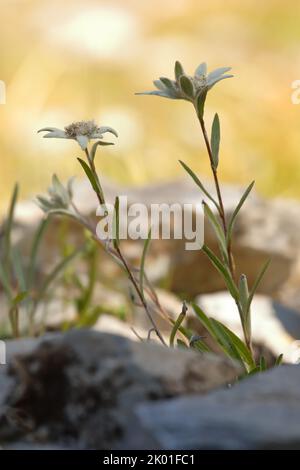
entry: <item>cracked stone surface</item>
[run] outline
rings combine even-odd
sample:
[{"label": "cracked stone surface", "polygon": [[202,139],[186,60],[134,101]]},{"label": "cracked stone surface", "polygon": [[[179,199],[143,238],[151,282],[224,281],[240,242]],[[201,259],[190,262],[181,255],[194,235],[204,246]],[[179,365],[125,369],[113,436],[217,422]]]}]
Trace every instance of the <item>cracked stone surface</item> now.
[{"label": "cracked stone surface", "polygon": [[139,426],[143,427],[150,437],[156,440],[158,449],[300,449],[300,367],[296,365],[284,365],[246,379],[229,389],[214,391],[206,396],[179,397],[169,401],[164,400],[153,404],[142,404],[138,406],[137,413]]},{"label": "cracked stone surface", "polygon": [[[7,365],[0,368],[0,442],[3,448],[39,448],[50,445],[63,448],[88,448],[107,449],[119,446],[118,442],[126,438],[127,426],[133,419],[133,411],[138,403],[152,401],[184,395],[202,394],[235,381],[241,371],[239,367],[231,362],[216,355],[203,355],[192,351],[166,348],[156,344],[132,342],[124,337],[84,330],[74,330],[65,334],[52,334],[40,339],[12,341],[7,343]],[[154,440],[142,430],[135,435],[135,445],[152,447]]]}]

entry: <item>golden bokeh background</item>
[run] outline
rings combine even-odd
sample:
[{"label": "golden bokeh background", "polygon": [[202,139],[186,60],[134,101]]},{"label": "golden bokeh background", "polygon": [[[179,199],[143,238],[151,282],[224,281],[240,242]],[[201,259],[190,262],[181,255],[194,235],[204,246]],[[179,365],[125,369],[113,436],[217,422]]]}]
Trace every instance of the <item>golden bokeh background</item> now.
[{"label": "golden bokeh background", "polygon": [[296,0],[242,0],[163,0],[58,0],[0,0],[1,24],[0,34],[1,46],[0,79],[6,83],[6,105],[0,105],[1,209],[6,205],[14,182],[20,181],[23,197],[30,197],[46,188],[54,171],[63,179],[73,174],[82,175],[75,158],[81,151],[74,141],[43,139],[35,131],[44,126],[62,127],[75,120],[94,118],[99,124],[113,126],[120,133],[117,146],[103,150],[97,164],[104,174],[117,181],[135,184],[173,178],[184,174],[177,161],[181,158],[202,174],[210,174],[203,144],[192,109],[188,103],[144,96],[138,98],[133,92],[152,89],[152,80],[162,75],[171,77],[175,60],[179,59],[191,73],[200,62],[207,61],[210,69],[220,66],[232,66],[235,78],[219,83],[210,94],[207,103],[207,121],[211,120],[214,112],[219,111],[222,129],[222,141],[220,171],[223,181],[246,183],[255,177],[258,191],[265,195],[300,196],[300,107],[291,103],[292,82],[300,78],[300,2]]}]

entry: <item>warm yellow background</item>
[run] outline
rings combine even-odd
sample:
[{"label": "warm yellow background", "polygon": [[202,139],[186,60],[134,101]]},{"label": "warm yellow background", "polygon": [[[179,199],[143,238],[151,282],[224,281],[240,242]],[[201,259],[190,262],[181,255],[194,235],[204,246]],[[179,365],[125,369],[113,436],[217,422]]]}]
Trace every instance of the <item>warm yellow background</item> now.
[{"label": "warm yellow background", "polygon": [[48,125],[62,127],[74,120],[95,118],[100,124],[114,126],[120,133],[118,146],[104,150],[98,162],[105,174],[118,181],[137,183],[175,177],[184,173],[176,161],[181,158],[203,174],[209,171],[201,137],[191,108],[187,103],[151,97],[135,97],[134,92],[152,88],[152,80],[160,75],[171,76],[175,59],[179,59],[190,72],[204,59],[211,67],[232,65],[235,78],[222,82],[210,94],[207,105],[207,119],[217,110],[220,114],[222,129],[221,171],[224,180],[246,183],[255,177],[260,193],[268,195],[300,196],[300,106],[291,104],[292,82],[300,77],[300,2],[296,0],[211,0],[207,1],[197,0],[0,0],[1,27],[0,32],[1,49],[0,78],[7,83],[7,105],[0,105],[1,196],[0,207],[4,206],[15,180],[20,181],[23,196],[31,196],[47,186],[54,171],[64,178],[72,174],[82,174],[75,159],[80,150],[74,142],[42,139],[35,130]]}]

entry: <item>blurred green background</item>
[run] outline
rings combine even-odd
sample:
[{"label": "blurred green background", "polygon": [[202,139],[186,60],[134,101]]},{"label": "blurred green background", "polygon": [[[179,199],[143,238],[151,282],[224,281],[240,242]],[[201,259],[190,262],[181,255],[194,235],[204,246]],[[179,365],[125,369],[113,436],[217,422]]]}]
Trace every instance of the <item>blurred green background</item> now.
[{"label": "blurred green background", "polygon": [[66,0],[0,0],[1,16],[0,40],[1,46],[0,77],[7,85],[6,105],[0,105],[1,196],[0,210],[6,205],[13,183],[17,180],[21,183],[22,197],[29,197],[46,188],[54,171],[64,179],[72,174],[80,176],[81,171],[75,157],[79,155],[79,148],[74,141],[42,139],[35,131],[44,126],[62,127],[75,120],[94,118],[99,124],[112,126],[119,131],[118,146],[104,150],[97,160],[103,173],[116,181],[135,184],[173,178],[184,174],[177,160],[182,159],[203,174],[210,174],[206,155],[192,108],[185,102],[134,96],[134,92],[152,89],[152,80],[162,75],[171,77],[175,60],[179,59],[191,73],[200,62],[207,61],[210,68],[232,65],[235,78],[222,82],[210,93],[207,105],[207,119],[211,119],[215,111],[219,112],[222,126],[221,173],[223,181],[246,183],[255,178],[259,192],[266,195],[300,196],[300,107],[291,103],[291,83],[300,77],[300,2],[296,0],[270,0],[263,2],[256,0],[211,0],[207,2],[196,0]]}]

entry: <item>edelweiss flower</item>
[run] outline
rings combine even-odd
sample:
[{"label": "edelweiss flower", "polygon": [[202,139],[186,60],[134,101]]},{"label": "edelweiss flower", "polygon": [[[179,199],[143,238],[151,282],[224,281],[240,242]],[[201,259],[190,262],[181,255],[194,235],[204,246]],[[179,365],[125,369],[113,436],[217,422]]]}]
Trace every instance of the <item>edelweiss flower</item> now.
[{"label": "edelweiss flower", "polygon": [[67,210],[72,202],[73,194],[72,188],[73,178],[70,179],[65,188],[56,175],[53,175],[52,180],[52,186],[48,188],[48,197],[42,196],[37,196],[37,203],[44,212],[46,213],[53,210],[62,209]]},{"label": "edelweiss flower", "polygon": [[207,67],[206,63],[203,63],[198,66],[193,77],[186,74],[180,62],[176,61],[175,66],[175,81],[165,77],[160,77],[160,79],[153,82],[158,90],[146,92],[136,93],[138,95],[155,95],[172,99],[183,99],[194,102],[198,97],[208,91],[218,82],[222,80],[234,76],[225,73],[231,70],[231,67],[224,67],[218,68],[208,74],[207,73]]},{"label": "edelweiss flower", "polygon": [[49,132],[43,136],[46,138],[55,138],[72,139],[77,141],[82,149],[85,150],[90,140],[95,139],[103,139],[103,134],[109,132],[118,137],[118,135],[116,131],[110,127],[98,127],[94,121],[82,121],[78,122],[75,122],[67,126],[63,130],[53,127],[49,127],[41,129],[37,132]]}]

